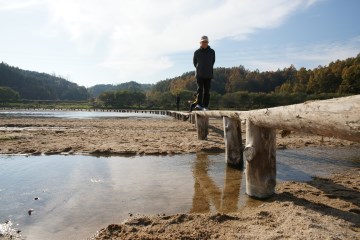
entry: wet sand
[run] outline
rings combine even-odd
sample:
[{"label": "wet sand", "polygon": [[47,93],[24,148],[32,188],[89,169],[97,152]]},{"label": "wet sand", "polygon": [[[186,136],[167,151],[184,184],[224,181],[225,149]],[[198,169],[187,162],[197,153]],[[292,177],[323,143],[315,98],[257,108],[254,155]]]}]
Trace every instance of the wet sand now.
[{"label": "wet sand", "polygon": [[145,154],[149,155],[154,154],[167,154],[192,153],[203,150],[223,152],[223,140],[219,134],[211,133],[209,137],[210,141],[197,141],[196,130],[193,125],[187,122],[177,121],[170,118],[158,119],[133,119],[128,118],[88,119],[76,119],[16,118],[6,119],[1,119],[0,128],[1,154],[58,154],[62,153],[75,154],[95,154],[104,155],[111,154],[126,155]]},{"label": "wet sand", "polygon": [[[360,239],[360,168],[336,175],[328,179],[315,179],[309,183],[286,182],[277,185],[277,195],[255,207],[247,207],[235,213],[201,214],[181,214],[169,216],[140,216],[129,219],[124,224],[113,224],[100,231],[93,239],[279,239]],[[118,118],[98,119],[16,118],[0,118],[0,154],[69,154],[130,155],[174,154],[204,152],[224,152],[224,145],[222,125],[222,120],[211,119],[208,140],[202,141],[197,140],[196,128],[192,124],[170,118],[158,119],[122,119]],[[279,149],[290,148],[299,148],[307,146],[350,146],[358,148],[360,144],[343,140],[300,133],[285,133],[278,130],[277,145]]]},{"label": "wet sand", "polygon": [[[149,155],[153,154],[160,155],[170,154],[193,153],[201,151],[208,152],[224,152],[223,126],[221,119],[211,119],[208,140],[197,140],[196,126],[187,122],[175,120],[171,118],[155,119],[112,118],[102,119],[67,119],[26,117],[28,118],[0,118],[0,154],[87,154],[110,155]],[[307,146],[360,146],[360,144],[343,140],[300,133],[292,133],[281,138],[281,131],[278,131],[277,142],[278,149],[297,148]],[[243,132],[243,139],[245,139],[245,126],[242,126]]]}]

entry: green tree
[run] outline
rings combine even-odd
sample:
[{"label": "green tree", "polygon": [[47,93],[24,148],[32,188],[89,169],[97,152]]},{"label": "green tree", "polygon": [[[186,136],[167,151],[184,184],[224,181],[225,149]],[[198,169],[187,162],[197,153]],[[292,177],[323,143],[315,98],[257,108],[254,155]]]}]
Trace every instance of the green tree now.
[{"label": "green tree", "polygon": [[310,76],[310,70],[307,70],[307,69],[303,67],[299,69],[296,74],[296,81],[293,87],[293,92],[306,92],[306,87],[308,83]]},{"label": "green tree", "polygon": [[247,86],[246,76],[248,72],[241,64],[239,67],[235,67],[230,69],[229,71],[229,75],[228,80],[226,84],[225,88],[227,92],[233,92],[242,91],[246,90]]},{"label": "green tree", "polygon": [[283,84],[278,88],[278,92],[285,93],[291,93],[293,88],[293,85],[289,82],[287,82]]},{"label": "green tree", "polygon": [[360,64],[359,64],[349,67],[345,68],[342,75],[343,80],[339,88],[339,92],[342,93],[360,94]]},{"label": "green tree", "polygon": [[0,101],[7,101],[18,100],[20,96],[19,93],[8,87],[0,87]]}]

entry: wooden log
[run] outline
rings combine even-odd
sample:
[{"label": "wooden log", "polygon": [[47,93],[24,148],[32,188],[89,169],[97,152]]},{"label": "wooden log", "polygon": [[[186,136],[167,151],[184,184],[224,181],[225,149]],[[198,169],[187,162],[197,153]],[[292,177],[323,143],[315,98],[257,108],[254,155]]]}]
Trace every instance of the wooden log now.
[{"label": "wooden log", "polygon": [[196,113],[195,117],[197,129],[198,139],[201,140],[205,140],[207,139],[209,123],[209,118],[205,116],[201,116],[197,114]]},{"label": "wooden log", "polygon": [[204,116],[218,118],[226,117],[233,118],[239,117],[239,113],[242,113],[244,116],[244,112],[238,111],[221,111],[216,110],[212,111],[198,111],[195,113],[201,116]]},{"label": "wooden log", "polygon": [[188,120],[190,116],[188,115],[182,115],[182,119],[183,121],[187,121]]},{"label": "wooden log", "polygon": [[243,168],[243,151],[242,144],[241,127],[241,123],[239,118],[232,118],[224,117],[223,120],[224,129],[225,149],[225,162],[229,165],[233,167],[239,168]]},{"label": "wooden log", "polygon": [[249,119],[258,126],[276,129],[290,130],[321,135],[321,136],[334,137],[344,139],[351,141],[360,142],[360,95],[356,95],[352,96],[326,100],[305,102],[301,104],[257,110],[247,111],[200,111],[196,113],[201,116],[214,117],[238,117],[242,119]]},{"label": "wooden log", "polygon": [[280,129],[304,132],[321,135],[321,136],[334,137],[357,142],[360,142],[360,95],[319,101],[312,101],[301,104],[251,111],[249,113],[248,118],[259,126]]},{"label": "wooden log", "polygon": [[267,198],[274,194],[276,182],[276,133],[275,129],[266,128],[257,126],[252,122],[248,120],[246,127],[246,146],[244,153],[246,160],[246,192],[249,196],[259,198]]},{"label": "wooden log", "polygon": [[190,116],[190,123],[195,124],[196,123],[195,116],[196,115],[192,114]]}]

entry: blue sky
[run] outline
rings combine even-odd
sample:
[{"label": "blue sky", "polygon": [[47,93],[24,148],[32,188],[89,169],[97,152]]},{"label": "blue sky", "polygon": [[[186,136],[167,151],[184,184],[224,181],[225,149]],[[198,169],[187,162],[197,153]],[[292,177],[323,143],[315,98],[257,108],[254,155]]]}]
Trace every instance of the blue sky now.
[{"label": "blue sky", "polygon": [[86,0],[0,0],[0,61],[25,69],[60,75],[75,83],[88,87],[98,84],[115,84],[131,81],[142,83],[153,83],[180,75],[185,72],[194,70],[192,63],[193,52],[198,48],[201,35],[208,35],[211,47],[215,49],[217,58],[215,67],[228,67],[241,65],[250,70],[275,70],[290,66],[312,68],[322,65],[326,65],[332,61],[354,57],[360,52],[360,0],[242,0],[171,0]]}]

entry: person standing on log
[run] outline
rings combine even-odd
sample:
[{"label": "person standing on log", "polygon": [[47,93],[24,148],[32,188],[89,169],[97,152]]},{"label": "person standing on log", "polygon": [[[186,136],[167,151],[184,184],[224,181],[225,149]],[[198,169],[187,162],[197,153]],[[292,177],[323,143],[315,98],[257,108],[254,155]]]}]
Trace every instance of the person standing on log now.
[{"label": "person standing on log", "polygon": [[215,51],[208,45],[209,41],[207,36],[202,36],[200,42],[200,48],[194,52],[193,63],[196,70],[196,77],[198,88],[197,90],[198,96],[196,109],[201,110],[208,110],[209,103],[210,99],[210,94],[211,80],[213,77],[213,68],[215,61]]}]

